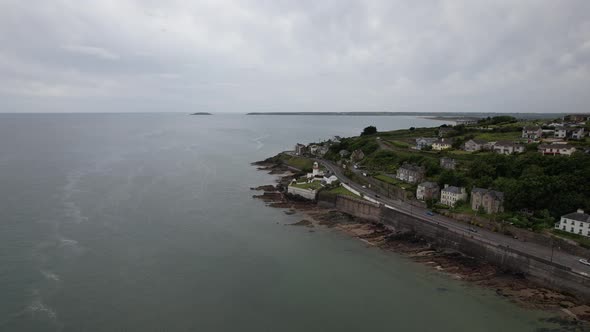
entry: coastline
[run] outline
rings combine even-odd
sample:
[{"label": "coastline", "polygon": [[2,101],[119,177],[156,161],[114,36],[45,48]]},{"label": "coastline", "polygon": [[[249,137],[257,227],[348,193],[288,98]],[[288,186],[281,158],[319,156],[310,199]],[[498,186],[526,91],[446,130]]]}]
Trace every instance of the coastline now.
[{"label": "coastline", "polygon": [[369,246],[397,253],[415,262],[428,266],[449,278],[465,282],[471,285],[492,290],[499,296],[524,308],[545,311],[557,315],[556,320],[565,328],[576,330],[587,327],[586,323],[590,322],[590,307],[572,295],[551,290],[533,282],[520,275],[482,261],[478,261],[460,252],[438,248],[423,238],[413,233],[396,231],[381,224],[354,217],[333,208],[324,208],[314,202],[294,197],[286,193],[286,187],[295,174],[284,165],[275,162],[272,157],[267,160],[251,164],[258,166],[258,170],[266,171],[277,176],[277,185],[266,185],[250,189],[264,192],[252,197],[264,200],[267,206],[284,209],[284,213],[291,215],[302,215],[302,220],[287,226],[307,227],[311,233],[317,228],[332,228],[358,239]]}]

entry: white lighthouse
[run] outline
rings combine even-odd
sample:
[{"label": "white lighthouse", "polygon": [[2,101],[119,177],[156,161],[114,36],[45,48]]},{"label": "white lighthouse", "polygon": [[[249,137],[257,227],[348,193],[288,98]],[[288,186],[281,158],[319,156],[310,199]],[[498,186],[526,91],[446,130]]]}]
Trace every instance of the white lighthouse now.
[{"label": "white lighthouse", "polygon": [[314,177],[318,176],[320,171],[319,168],[319,164],[316,162],[314,162],[312,170],[312,176]]}]

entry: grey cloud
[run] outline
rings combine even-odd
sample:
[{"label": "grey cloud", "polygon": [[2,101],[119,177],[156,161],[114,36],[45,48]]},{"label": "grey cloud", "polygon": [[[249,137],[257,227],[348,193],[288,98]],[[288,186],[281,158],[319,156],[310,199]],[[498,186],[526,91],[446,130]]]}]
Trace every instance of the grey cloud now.
[{"label": "grey cloud", "polygon": [[270,110],[277,111],[355,111],[359,110],[406,111],[588,111],[590,96],[586,91],[590,83],[590,2],[584,0],[554,1],[472,1],[468,0],[380,1],[333,0],[329,1],[183,1],[93,1],[82,4],[76,1],[30,2],[8,0],[0,3],[0,106],[2,111],[191,111],[196,109],[235,112]]}]

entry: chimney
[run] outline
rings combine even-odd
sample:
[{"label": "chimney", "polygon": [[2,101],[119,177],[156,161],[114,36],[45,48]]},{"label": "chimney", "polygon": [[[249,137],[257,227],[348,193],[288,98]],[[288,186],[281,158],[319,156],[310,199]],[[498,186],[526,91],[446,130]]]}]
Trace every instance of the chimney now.
[{"label": "chimney", "polygon": [[584,214],[585,213],[583,209],[578,209],[577,212],[578,213]]}]

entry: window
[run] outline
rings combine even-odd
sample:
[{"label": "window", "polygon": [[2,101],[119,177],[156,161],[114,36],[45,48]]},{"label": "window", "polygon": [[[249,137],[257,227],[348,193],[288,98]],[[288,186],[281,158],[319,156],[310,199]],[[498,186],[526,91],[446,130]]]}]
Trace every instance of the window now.
[{"label": "window", "polygon": [[570,229],[571,234],[572,233],[574,233],[574,229],[572,226]]}]

